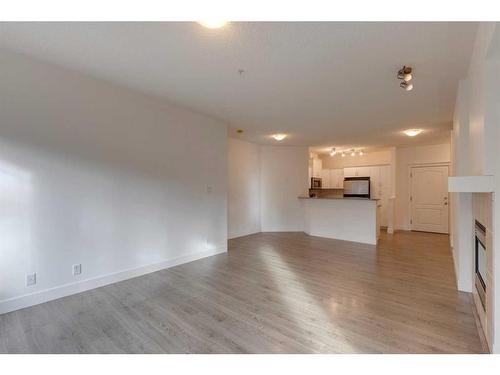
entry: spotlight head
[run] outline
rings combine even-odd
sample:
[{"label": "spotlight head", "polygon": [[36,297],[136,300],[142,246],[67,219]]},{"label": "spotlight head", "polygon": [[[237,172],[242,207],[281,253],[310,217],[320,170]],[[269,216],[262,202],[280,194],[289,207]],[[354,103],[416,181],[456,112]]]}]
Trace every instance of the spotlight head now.
[{"label": "spotlight head", "polygon": [[403,82],[400,83],[400,87],[406,90],[407,91],[411,91],[413,89],[413,85],[412,83],[408,83],[403,81]]},{"label": "spotlight head", "polygon": [[410,67],[403,66],[398,72],[397,78],[399,79],[403,79],[406,78],[404,77],[408,75],[411,77],[407,80],[410,80],[411,78],[412,68]]}]

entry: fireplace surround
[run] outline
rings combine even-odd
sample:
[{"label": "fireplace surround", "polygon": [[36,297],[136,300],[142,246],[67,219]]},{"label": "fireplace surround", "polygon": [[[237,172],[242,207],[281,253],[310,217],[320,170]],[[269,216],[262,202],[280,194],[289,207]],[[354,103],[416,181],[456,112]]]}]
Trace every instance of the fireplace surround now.
[{"label": "fireplace surround", "polygon": [[474,284],[483,308],[486,312],[486,297],[487,289],[486,285],[487,277],[487,256],[486,233],[486,228],[477,220],[475,220],[474,257]]},{"label": "fireplace surround", "polygon": [[493,201],[493,195],[490,193],[472,193],[472,239],[471,243],[472,257],[472,275],[473,279],[472,292],[474,302],[481,327],[490,350],[492,346],[493,326],[493,261],[492,257],[493,241],[493,217],[492,213]]}]

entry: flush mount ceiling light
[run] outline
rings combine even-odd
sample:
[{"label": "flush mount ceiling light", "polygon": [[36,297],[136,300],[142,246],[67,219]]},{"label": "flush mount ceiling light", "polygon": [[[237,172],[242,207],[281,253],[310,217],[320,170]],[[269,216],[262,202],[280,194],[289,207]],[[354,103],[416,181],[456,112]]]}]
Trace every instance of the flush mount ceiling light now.
[{"label": "flush mount ceiling light", "polygon": [[410,67],[402,66],[404,67],[400,69],[397,74],[397,79],[401,80],[400,85],[401,88],[403,88],[407,91],[411,91],[413,89],[413,85],[411,81],[413,77],[412,72],[412,68]]},{"label": "flush mount ceiling light", "polygon": [[420,129],[408,129],[403,132],[408,136],[413,137],[418,135],[419,134],[424,130]]},{"label": "flush mount ceiling light", "polygon": [[210,29],[216,29],[224,27],[228,22],[227,21],[217,20],[208,20],[204,21],[199,21],[198,23],[203,26]]},{"label": "flush mount ceiling light", "polygon": [[330,152],[330,156],[332,156],[336,155],[336,151],[335,147],[333,147]]},{"label": "flush mount ceiling light", "polygon": [[277,141],[281,141],[287,137],[287,135],[285,134],[275,134],[271,136],[273,137],[271,138],[273,138]]}]

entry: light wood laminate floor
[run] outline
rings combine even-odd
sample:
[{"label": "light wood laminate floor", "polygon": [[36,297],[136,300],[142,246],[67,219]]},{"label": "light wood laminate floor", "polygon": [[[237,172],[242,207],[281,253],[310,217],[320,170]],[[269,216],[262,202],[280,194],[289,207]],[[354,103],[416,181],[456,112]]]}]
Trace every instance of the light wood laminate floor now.
[{"label": "light wood laminate floor", "polygon": [[481,353],[482,347],[475,323],[470,296],[456,290],[448,236],[424,233],[399,232],[392,236],[383,234],[378,247],[308,236],[303,233],[263,233],[230,240],[228,253],[215,256],[0,316],[0,352],[19,353],[407,353]]}]

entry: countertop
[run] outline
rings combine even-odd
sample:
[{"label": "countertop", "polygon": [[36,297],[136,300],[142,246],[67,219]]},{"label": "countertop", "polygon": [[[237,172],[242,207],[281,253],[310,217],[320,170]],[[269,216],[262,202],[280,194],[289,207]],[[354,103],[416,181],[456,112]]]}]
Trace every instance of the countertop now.
[{"label": "countertop", "polygon": [[371,201],[379,201],[380,199],[365,198],[349,197],[313,197],[303,196],[299,196],[298,199],[302,199],[321,200],[352,200]]}]

